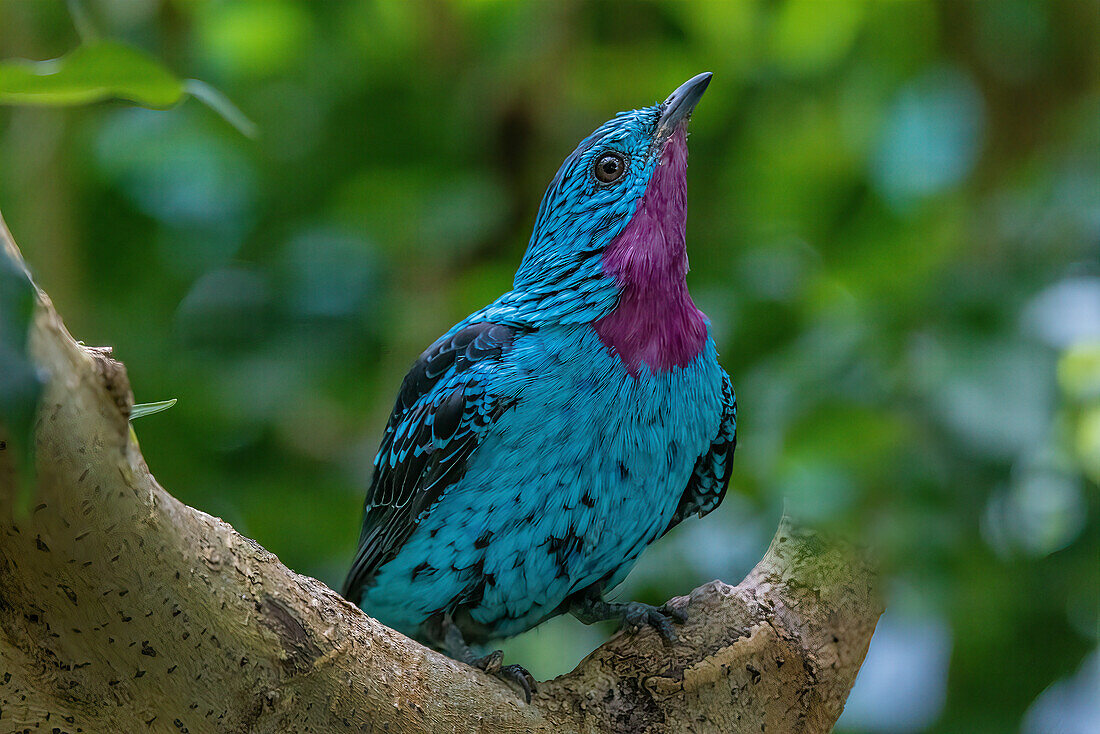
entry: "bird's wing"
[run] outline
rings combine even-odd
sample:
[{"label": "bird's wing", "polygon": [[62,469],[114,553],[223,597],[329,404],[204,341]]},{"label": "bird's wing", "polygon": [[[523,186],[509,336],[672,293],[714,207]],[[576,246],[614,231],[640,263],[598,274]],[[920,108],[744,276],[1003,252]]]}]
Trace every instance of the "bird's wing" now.
[{"label": "bird's wing", "polygon": [[727,490],[730,480],[733,456],[736,444],[736,398],[728,375],[724,375],[722,391],[723,414],[718,433],[712,442],[709,450],[699,457],[674,515],[664,533],[691,515],[704,516],[720,504]]},{"label": "bird's wing", "polygon": [[343,587],[343,596],[358,604],[361,588],[372,580],[379,568],[394,557],[412,533],[424,512],[436,504],[445,488],[457,482],[465,473],[467,461],[493,422],[512,404],[492,391],[485,379],[517,336],[525,332],[521,327],[482,321],[467,326],[436,341],[419,358],[404,379],[374,462],[374,473],[365,504],[364,521],[357,554]]}]

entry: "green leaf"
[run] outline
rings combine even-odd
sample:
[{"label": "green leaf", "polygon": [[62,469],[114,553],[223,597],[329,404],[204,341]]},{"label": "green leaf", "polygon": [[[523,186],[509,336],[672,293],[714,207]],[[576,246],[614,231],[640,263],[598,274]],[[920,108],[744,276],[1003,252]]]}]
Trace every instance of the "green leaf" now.
[{"label": "green leaf", "polygon": [[185,83],[178,79],[158,62],[141,51],[119,43],[104,41],[82,46],[61,58],[41,62],[11,61],[0,63],[0,104],[77,105],[115,98],[128,100],[153,109],[166,109],[180,102],[185,93]]},{"label": "green leaf", "polygon": [[176,404],[177,400],[175,398],[164,401],[133,405],[130,412],[130,421],[149,415],[166,410]]},{"label": "green leaf", "polygon": [[115,42],[97,41],[81,46],[66,56],[56,59],[38,62],[18,60],[0,62],[0,104],[17,105],[70,106],[121,98],[152,109],[167,109],[177,104],[189,95],[205,104],[247,137],[256,137],[256,126],[218,90],[198,79],[180,80],[145,52]]}]

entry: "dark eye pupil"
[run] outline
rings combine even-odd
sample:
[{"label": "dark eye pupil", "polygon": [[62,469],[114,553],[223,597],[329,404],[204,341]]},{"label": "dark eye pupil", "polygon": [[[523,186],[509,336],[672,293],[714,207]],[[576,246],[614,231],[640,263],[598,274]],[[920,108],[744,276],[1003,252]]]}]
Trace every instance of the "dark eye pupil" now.
[{"label": "dark eye pupil", "polygon": [[612,154],[607,154],[598,159],[595,168],[596,177],[601,181],[605,183],[609,183],[618,179],[622,174],[625,168],[625,161],[620,155]]}]

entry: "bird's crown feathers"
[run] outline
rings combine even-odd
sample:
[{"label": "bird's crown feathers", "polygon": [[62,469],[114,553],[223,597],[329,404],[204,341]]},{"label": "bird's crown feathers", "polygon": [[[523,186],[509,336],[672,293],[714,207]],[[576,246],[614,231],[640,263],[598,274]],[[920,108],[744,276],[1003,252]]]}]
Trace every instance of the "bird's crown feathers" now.
[{"label": "bird's crown feathers", "polygon": [[[654,137],[661,114],[661,105],[620,113],[603,124],[581,142],[565,160],[548,187],[541,204],[527,252],[516,277],[516,288],[531,291],[560,286],[571,278],[562,278],[570,271],[583,277],[594,264],[589,262],[609,244],[631,218],[657,163]],[[616,174],[615,166],[622,167],[618,176],[611,178],[606,171]]]},{"label": "bird's crown feathers", "polygon": [[[681,163],[686,155],[684,131],[688,118],[712,76],[705,72],[685,82],[662,103],[616,115],[587,136],[564,161],[544,195],[526,254],[516,274],[513,290],[494,305],[503,309],[523,311],[516,320],[578,322],[598,319],[614,307],[620,293],[616,282],[603,271],[602,254],[633,218],[669,145],[680,145]],[[683,169],[681,164],[671,178],[682,189]],[[670,185],[670,175],[665,176],[664,186]]]}]

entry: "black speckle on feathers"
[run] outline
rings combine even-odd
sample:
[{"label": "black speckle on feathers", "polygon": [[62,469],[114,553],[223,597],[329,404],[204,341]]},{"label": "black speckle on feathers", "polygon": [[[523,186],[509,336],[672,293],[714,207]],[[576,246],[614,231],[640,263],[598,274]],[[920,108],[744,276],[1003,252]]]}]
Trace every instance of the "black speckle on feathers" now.
[{"label": "black speckle on feathers", "polygon": [[365,505],[365,516],[358,551],[341,593],[356,604],[364,585],[370,584],[379,568],[395,556],[413,531],[422,513],[437,503],[445,489],[462,479],[468,458],[477,447],[481,431],[512,405],[494,401],[473,374],[443,398],[431,394],[437,383],[466,374],[472,366],[483,361],[498,359],[525,330],[517,326],[483,322],[472,324],[438,340],[421,355],[404,380],[382,439]]}]

